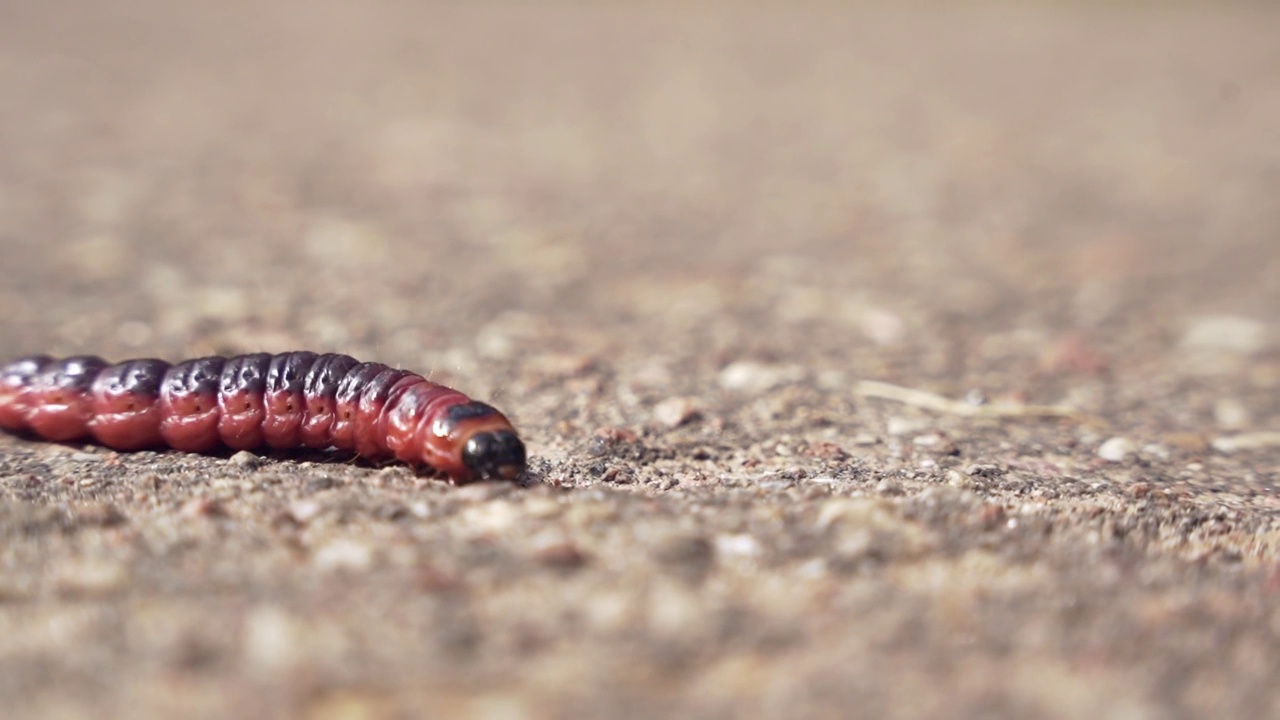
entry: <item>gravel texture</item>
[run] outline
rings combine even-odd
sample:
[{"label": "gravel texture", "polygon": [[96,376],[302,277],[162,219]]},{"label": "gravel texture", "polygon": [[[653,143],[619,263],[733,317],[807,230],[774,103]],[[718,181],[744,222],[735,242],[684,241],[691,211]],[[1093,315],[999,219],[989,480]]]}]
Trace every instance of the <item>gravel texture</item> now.
[{"label": "gravel texture", "polygon": [[284,349],[337,351],[416,369],[502,407],[519,426],[533,454],[527,484],[451,487],[398,466],[372,467],[321,454],[128,454],[0,437],[0,715],[15,718],[806,717],[949,718],[1262,718],[1280,714],[1280,156],[1280,14],[1271,3],[916,5],[911,9],[810,2],[540,4],[268,1],[189,4],[71,0],[0,8],[0,349],[7,358],[34,352],[169,357]]}]

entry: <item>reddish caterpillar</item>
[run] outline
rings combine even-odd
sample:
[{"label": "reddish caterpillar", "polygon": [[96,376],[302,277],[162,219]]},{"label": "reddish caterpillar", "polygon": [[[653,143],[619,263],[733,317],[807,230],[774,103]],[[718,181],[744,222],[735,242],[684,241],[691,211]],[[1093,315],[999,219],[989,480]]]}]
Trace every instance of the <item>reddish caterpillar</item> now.
[{"label": "reddish caterpillar", "polygon": [[493,407],[416,374],[377,363],[362,363],[346,355],[299,352],[191,359],[173,365],[158,359],[135,359],[112,365],[95,355],[56,359],[46,356],[25,357],[0,368],[0,428],[12,432],[29,432],[49,441],[66,442],[90,438],[109,448],[128,451],[165,446],[186,452],[206,452],[221,446],[242,450],[266,447],[281,449],[304,447],[349,449],[370,460],[397,459],[415,466],[424,465],[460,484],[479,479],[516,480],[525,470],[526,450],[508,419]]}]

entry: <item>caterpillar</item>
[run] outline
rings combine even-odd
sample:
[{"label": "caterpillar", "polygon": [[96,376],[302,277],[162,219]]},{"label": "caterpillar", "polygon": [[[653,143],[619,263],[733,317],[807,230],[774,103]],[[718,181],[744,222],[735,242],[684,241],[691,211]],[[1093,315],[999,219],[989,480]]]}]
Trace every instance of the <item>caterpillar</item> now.
[{"label": "caterpillar", "polygon": [[351,450],[370,461],[394,459],[447,476],[455,484],[494,479],[515,480],[525,471],[526,449],[507,417],[491,406],[411,372],[338,354],[300,351],[277,354],[259,353],[231,357],[211,356],[171,364],[151,357],[112,364],[94,355],[57,359],[44,355],[21,358],[0,369],[0,428],[13,433],[28,433],[55,443],[92,439],[105,447],[125,451],[164,447],[201,454],[224,446],[235,450],[306,448]]}]

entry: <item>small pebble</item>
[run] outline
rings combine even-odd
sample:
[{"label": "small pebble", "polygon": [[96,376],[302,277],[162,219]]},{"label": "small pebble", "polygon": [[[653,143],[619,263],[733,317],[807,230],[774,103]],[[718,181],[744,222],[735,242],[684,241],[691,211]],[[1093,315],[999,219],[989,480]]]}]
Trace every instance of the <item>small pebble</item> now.
[{"label": "small pebble", "polygon": [[244,634],[244,650],[248,663],[260,670],[276,671],[291,665],[301,656],[300,637],[303,630],[283,609],[271,606],[254,608],[245,619]]},{"label": "small pebble", "polygon": [[1221,398],[1214,405],[1214,419],[1219,428],[1226,430],[1241,430],[1247,428],[1251,423],[1250,413],[1243,403],[1233,398]]},{"label": "small pebble", "polygon": [[180,515],[187,518],[209,518],[226,516],[226,511],[224,506],[217,500],[208,498],[194,498],[184,503],[179,512]]},{"label": "small pebble", "polygon": [[695,402],[686,397],[673,397],[662,401],[655,405],[652,412],[653,419],[658,423],[669,428],[676,428],[694,419],[700,414]]},{"label": "small pebble", "polygon": [[795,367],[785,367],[744,360],[734,362],[724,368],[719,375],[719,383],[724,389],[751,392],[762,392],[786,383],[798,381],[803,376],[803,370]]},{"label": "small pebble", "polygon": [[827,562],[825,558],[814,558],[803,563],[796,569],[796,573],[801,577],[807,579],[818,579],[824,577],[829,574]]},{"label": "small pebble", "polygon": [[1111,462],[1120,462],[1130,455],[1136,452],[1137,448],[1135,442],[1123,437],[1114,437],[1101,444],[1097,451],[1097,455],[1104,460]]},{"label": "small pebble", "polygon": [[805,447],[805,454],[812,457],[830,460],[840,460],[844,459],[849,455],[838,444],[831,442],[820,441],[811,443]]},{"label": "small pebble", "polygon": [[906,324],[899,315],[888,310],[874,307],[863,308],[859,322],[860,328],[864,335],[878,345],[883,346],[897,345],[905,336],[907,331]]},{"label": "small pebble", "polygon": [[1088,334],[1080,331],[1072,331],[1062,335],[1049,345],[1047,350],[1040,358],[1041,368],[1052,373],[1073,373],[1085,375],[1100,375],[1108,369],[1110,361]]},{"label": "small pebble", "polygon": [[727,534],[716,536],[715,541],[715,547],[717,554],[731,560],[753,560],[759,557],[762,552],[761,544],[752,536],[747,534]]},{"label": "small pebble", "polygon": [[1138,481],[1129,486],[1128,489],[1129,494],[1136,499],[1141,499],[1150,494],[1152,487],[1150,483],[1143,481]]},{"label": "small pebble", "polygon": [[958,447],[947,436],[937,433],[929,434],[915,437],[912,441],[913,445],[922,448],[926,448],[940,454],[949,455],[959,454]]},{"label": "small pebble", "polygon": [[930,420],[921,418],[911,418],[895,416],[888,419],[886,426],[886,433],[892,436],[899,436],[914,433],[927,429],[931,424]]},{"label": "small pebble", "polygon": [[1268,340],[1267,328],[1263,323],[1246,317],[1230,315],[1209,315],[1195,318],[1189,322],[1181,340],[1182,347],[1190,349],[1220,350],[1236,352],[1242,354],[1253,354],[1266,347]]},{"label": "small pebble", "polygon": [[461,521],[468,531],[480,534],[490,533],[500,534],[518,523],[522,515],[521,511],[513,503],[503,500],[498,500],[490,502],[477,504],[464,508],[460,514]]},{"label": "small pebble", "polygon": [[233,465],[249,468],[257,467],[262,464],[262,458],[251,452],[242,450],[232,455],[229,462]]},{"label": "small pebble", "polygon": [[304,525],[308,523],[320,514],[323,509],[321,504],[313,500],[301,500],[293,503],[288,507],[287,514],[289,518],[300,525]]},{"label": "small pebble", "polygon": [[1168,448],[1158,443],[1150,443],[1143,446],[1142,453],[1146,456],[1161,461],[1168,461],[1172,454]]},{"label": "small pebble", "polygon": [[541,533],[530,539],[528,546],[531,558],[543,565],[556,568],[568,570],[579,568],[586,564],[587,558],[580,548],[571,541],[561,532],[553,530]]},{"label": "small pebble", "polygon": [[312,559],[314,566],[320,571],[338,571],[342,570],[361,571],[367,569],[373,563],[373,548],[365,543],[350,539],[336,539],[319,548],[315,553]]},{"label": "small pebble", "polygon": [[963,489],[970,489],[975,487],[976,483],[971,475],[952,469],[947,471],[945,475],[946,481],[949,485]]},{"label": "small pebble", "polygon": [[382,468],[376,472],[373,479],[377,487],[385,488],[390,487],[394,487],[402,483],[407,482],[412,480],[413,474],[411,470],[404,466],[395,465]]},{"label": "small pebble", "polygon": [[998,477],[1004,473],[999,466],[991,464],[973,464],[964,469],[965,474],[974,477],[980,477],[991,478]]},{"label": "small pebble", "polygon": [[903,493],[902,485],[897,481],[889,479],[883,479],[876,484],[875,490],[878,494],[895,496]]},{"label": "small pebble", "polygon": [[111,594],[123,588],[129,580],[129,573],[125,567],[117,563],[106,561],[87,561],[62,567],[56,574],[55,585],[60,593],[76,596],[101,596]]}]

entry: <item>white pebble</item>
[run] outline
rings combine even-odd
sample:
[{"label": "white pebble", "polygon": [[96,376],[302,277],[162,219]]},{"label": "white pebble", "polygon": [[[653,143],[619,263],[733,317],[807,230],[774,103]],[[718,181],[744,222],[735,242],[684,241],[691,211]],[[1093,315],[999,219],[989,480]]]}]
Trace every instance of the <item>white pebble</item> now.
[{"label": "white pebble", "polygon": [[816,382],[821,389],[829,391],[842,390],[848,385],[848,380],[844,372],[839,370],[824,370],[817,375]]},{"label": "white pebble", "polygon": [[1262,323],[1246,317],[1230,315],[1208,315],[1196,318],[1189,322],[1181,341],[1182,346],[1191,349],[1225,350],[1251,355],[1267,346],[1268,335],[1266,326]]},{"label": "white pebble", "polygon": [[742,560],[751,560],[756,558],[760,555],[762,550],[758,541],[749,534],[726,534],[715,537],[715,545],[717,554],[726,558]]},{"label": "white pebble", "polygon": [[323,509],[320,503],[313,500],[300,500],[291,504],[288,509],[288,513],[289,517],[300,525],[304,525],[308,523],[320,514]]},{"label": "white pebble", "polygon": [[521,517],[521,510],[512,503],[502,500],[498,500],[467,507],[459,514],[468,531],[478,534],[500,534],[517,523]]},{"label": "white pebble", "polygon": [[816,579],[825,577],[828,573],[827,561],[823,558],[815,558],[801,564],[796,571],[797,575],[806,579]]},{"label": "white pebble", "polygon": [[248,451],[242,450],[233,454],[229,460],[231,464],[244,467],[253,467],[261,464],[261,458],[253,453]]},{"label": "white pebble", "polygon": [[724,389],[754,392],[765,391],[785,383],[798,381],[803,375],[803,369],[796,367],[785,367],[744,360],[734,362],[724,368],[719,375],[719,383]]},{"label": "white pebble", "polygon": [[286,668],[296,662],[300,655],[299,638],[302,629],[297,624],[283,609],[271,606],[264,606],[253,609],[246,618],[244,630],[244,651],[249,664],[259,670],[277,671]]},{"label": "white pebble", "polygon": [[1097,455],[1101,458],[1110,462],[1120,462],[1137,450],[1136,444],[1132,441],[1123,437],[1114,437],[1101,444],[1097,451]]},{"label": "white pebble", "polygon": [[1157,443],[1151,443],[1143,446],[1142,451],[1145,456],[1161,461],[1168,461],[1172,455],[1169,449],[1162,445]]},{"label": "white pebble", "polygon": [[673,397],[662,401],[655,405],[652,412],[652,417],[657,423],[670,428],[678,427],[688,422],[697,416],[699,411],[696,405],[691,399],[684,397]]},{"label": "white pebble", "polygon": [[100,596],[113,593],[121,589],[128,583],[130,576],[128,569],[121,564],[105,561],[87,561],[64,566],[54,572],[56,588],[63,593],[79,596]]},{"label": "white pebble", "polygon": [[889,436],[900,436],[914,433],[922,431],[930,427],[932,423],[927,419],[895,416],[888,419],[886,426],[886,431]]},{"label": "white pebble", "polygon": [[877,308],[865,308],[861,314],[860,325],[863,334],[878,345],[883,346],[897,345],[906,335],[906,324],[898,315],[888,310]]},{"label": "white pebble", "polygon": [[339,539],[330,542],[317,550],[312,560],[316,568],[322,571],[328,571],[349,570],[358,571],[366,569],[373,563],[373,549],[367,544],[352,539]]},{"label": "white pebble", "polygon": [[1243,403],[1233,398],[1221,398],[1214,405],[1214,418],[1217,425],[1221,428],[1228,430],[1240,430],[1248,427],[1251,423],[1250,413]]}]

